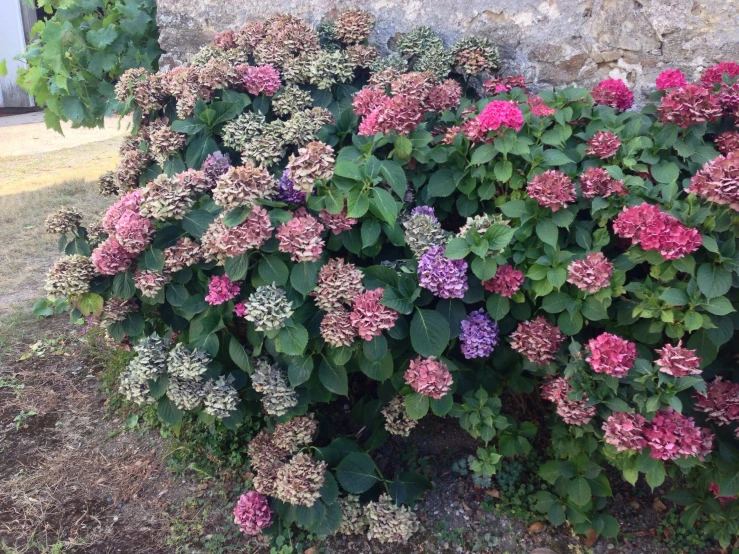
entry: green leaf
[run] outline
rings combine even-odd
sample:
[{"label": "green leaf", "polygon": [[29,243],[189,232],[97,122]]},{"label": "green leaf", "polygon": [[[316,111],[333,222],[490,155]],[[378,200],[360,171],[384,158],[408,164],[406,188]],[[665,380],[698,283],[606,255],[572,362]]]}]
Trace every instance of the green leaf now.
[{"label": "green leaf", "polygon": [[184,411],[176,407],[174,403],[167,396],[163,396],[158,403],[157,414],[162,421],[172,426],[176,426],[180,424],[184,415]]},{"label": "green leaf", "polygon": [[429,397],[413,392],[405,397],[405,406],[407,414],[411,419],[417,420],[422,418],[429,412]]},{"label": "green leaf", "polygon": [[731,273],[720,266],[715,266],[711,264],[705,263],[698,268],[697,275],[697,280],[698,286],[702,293],[709,299],[721,296],[727,294],[731,287],[732,281]]},{"label": "green leaf", "polygon": [[512,200],[502,205],[500,208],[504,215],[508,217],[512,217],[519,218],[524,215],[528,213],[525,201],[521,200]]},{"label": "green leaf", "polygon": [[246,276],[248,271],[250,254],[247,252],[226,260],[224,267],[227,275],[233,281],[238,281],[243,280]]},{"label": "green leaf", "polygon": [[536,235],[545,243],[556,247],[558,240],[558,228],[551,219],[543,219],[536,224]]},{"label": "green leaf", "polygon": [[315,288],[319,271],[320,262],[302,262],[294,264],[290,276],[290,283],[292,287],[303,295],[307,295]]},{"label": "green leaf", "polygon": [[218,214],[201,209],[199,210],[193,210],[186,214],[182,221],[182,227],[189,233],[196,238],[200,238],[210,224],[214,221]]},{"label": "green leaf", "polygon": [[447,320],[437,311],[418,309],[411,322],[410,331],[411,343],[414,350],[420,355],[424,357],[429,357],[433,356],[438,357],[443,353],[449,343],[450,335],[450,329]]},{"label": "green leaf", "polygon": [[324,358],[319,367],[319,380],[329,391],[339,395],[348,396],[348,376],[344,367],[335,365],[329,362]]},{"label": "green leaf", "polygon": [[397,505],[404,504],[412,506],[424,493],[432,488],[432,483],[427,477],[419,473],[411,472],[405,472],[399,474],[388,486],[388,492]]},{"label": "green leaf", "polygon": [[359,366],[361,371],[371,379],[383,382],[390,378],[393,373],[393,358],[390,352],[386,350],[385,354],[381,359],[373,361],[364,356],[359,356]]},{"label": "green leaf", "polygon": [[488,297],[486,304],[487,311],[494,320],[499,321],[507,315],[510,309],[510,302],[508,298],[496,293]]},{"label": "green leaf", "polygon": [[402,167],[392,160],[385,160],[381,162],[380,173],[384,177],[399,199],[404,199],[407,183],[405,173]]},{"label": "green leaf", "polygon": [[347,216],[353,218],[360,218],[366,214],[370,206],[369,196],[368,196],[367,192],[356,189],[349,192],[346,200],[347,212]]},{"label": "green leaf", "polygon": [[470,164],[473,165],[479,165],[486,164],[492,160],[496,156],[498,152],[495,147],[491,144],[483,144],[475,149],[472,154]]},{"label": "green leaf", "polygon": [[365,248],[372,246],[376,243],[380,236],[382,230],[379,222],[374,219],[367,219],[362,222],[361,230],[362,246]]},{"label": "green leaf", "polygon": [[298,356],[303,354],[308,342],[308,333],[305,327],[298,323],[289,323],[280,330],[275,341],[275,346],[278,351],[288,355]]},{"label": "green leaf", "polygon": [[192,140],[188,146],[185,157],[188,168],[199,169],[202,165],[208,155],[218,150],[218,146],[214,139],[208,135],[203,135]]},{"label": "green leaf", "polygon": [[682,290],[674,288],[667,288],[659,297],[666,302],[670,306],[683,306],[689,304],[689,300],[686,294]]},{"label": "green leaf", "polygon": [[292,387],[296,387],[308,381],[312,374],[314,366],[313,358],[310,356],[305,357],[296,357],[291,359],[288,364],[288,378]]},{"label": "green leaf", "polygon": [[713,298],[706,302],[702,304],[703,308],[710,313],[721,316],[726,315],[735,311],[730,301],[726,297],[720,296],[722,297]]},{"label": "green leaf", "polygon": [[462,259],[470,253],[470,244],[463,238],[459,237],[455,237],[450,239],[445,248],[444,256],[450,259],[455,260]]},{"label": "green leaf", "polygon": [[651,165],[650,172],[656,181],[660,183],[671,183],[677,180],[679,176],[679,168],[675,163],[662,160],[656,164]]},{"label": "green leaf", "polygon": [[410,158],[412,152],[413,146],[412,142],[406,137],[401,135],[396,138],[394,144],[395,153],[402,159],[406,159]]},{"label": "green leaf", "polygon": [[494,168],[494,172],[496,179],[502,182],[507,182],[511,178],[512,174],[513,167],[511,162],[507,160],[501,160],[496,163]]},{"label": "green leaf", "polygon": [[336,469],[336,475],[340,484],[345,491],[352,494],[360,494],[366,492],[379,481],[375,464],[369,455],[365,453],[354,452],[348,454],[339,464]]},{"label": "green leaf", "polygon": [[592,321],[600,321],[608,318],[607,310],[603,303],[591,295],[584,300],[581,310],[582,316]]},{"label": "green leaf", "polygon": [[664,482],[666,475],[664,463],[660,460],[650,468],[650,470],[646,472],[646,480],[648,484],[651,488],[653,490]]},{"label": "green leaf", "polygon": [[114,25],[109,25],[96,30],[91,30],[87,32],[86,37],[88,43],[97,49],[104,49],[113,43],[119,35]]},{"label": "green leaf", "polygon": [[582,329],[583,323],[582,315],[578,311],[571,315],[567,310],[559,315],[557,323],[558,326],[563,333],[568,336],[572,336],[578,333]]},{"label": "green leaf", "polygon": [[442,168],[434,173],[429,180],[428,189],[428,195],[431,197],[446,197],[452,194],[457,189],[457,179],[456,179],[453,171],[449,168]]},{"label": "green leaf", "polygon": [[573,301],[572,297],[565,293],[559,292],[555,292],[546,296],[542,302],[542,309],[549,313],[560,313],[567,309],[568,304]]},{"label": "green leaf", "polygon": [[248,373],[251,373],[252,369],[251,361],[244,348],[235,337],[231,336],[229,342],[229,355],[231,359],[239,368]]},{"label": "green leaf", "polygon": [[164,256],[163,251],[154,248],[150,248],[145,251],[145,255],[144,260],[147,269],[154,271],[161,272],[164,268]]},{"label": "green leaf", "polygon": [[453,394],[450,392],[445,395],[440,399],[430,399],[430,406],[433,413],[438,416],[442,417],[448,414],[451,410],[454,404],[453,399]]},{"label": "green leaf", "polygon": [[373,188],[372,206],[375,207],[380,216],[390,225],[394,225],[398,214],[398,205],[389,192],[381,188]]},{"label": "green leaf", "polygon": [[545,164],[549,166],[558,166],[565,165],[571,163],[575,162],[570,158],[563,152],[559,150],[555,149],[548,149],[543,152],[543,159]]},{"label": "green leaf", "polygon": [[569,483],[568,490],[569,498],[576,504],[582,506],[588,503],[592,497],[590,484],[588,482],[584,477],[576,477]]},{"label": "green leaf", "polygon": [[265,255],[260,262],[258,268],[259,276],[265,281],[269,283],[274,283],[279,286],[283,286],[287,283],[289,276],[289,271],[285,263],[276,255]]},{"label": "green leaf", "polygon": [[103,297],[98,294],[90,292],[87,292],[80,295],[76,303],[77,309],[85,316],[93,315],[97,316],[101,314],[103,309]]},{"label": "green leaf", "polygon": [[488,248],[495,251],[502,250],[508,246],[516,230],[506,225],[494,224],[485,232],[484,236],[487,241],[488,239]]},{"label": "green leaf", "polygon": [[70,96],[63,96],[61,99],[61,110],[63,117],[75,124],[81,124],[85,118],[85,108],[81,101],[78,97]]},{"label": "green leaf", "polygon": [[382,335],[374,337],[371,341],[362,341],[362,348],[364,355],[368,360],[375,361],[382,360],[387,353],[388,349],[387,344],[387,339]]},{"label": "green leaf", "polygon": [[547,518],[553,525],[558,526],[562,524],[566,519],[566,515],[564,510],[559,503],[556,502],[549,507]]}]

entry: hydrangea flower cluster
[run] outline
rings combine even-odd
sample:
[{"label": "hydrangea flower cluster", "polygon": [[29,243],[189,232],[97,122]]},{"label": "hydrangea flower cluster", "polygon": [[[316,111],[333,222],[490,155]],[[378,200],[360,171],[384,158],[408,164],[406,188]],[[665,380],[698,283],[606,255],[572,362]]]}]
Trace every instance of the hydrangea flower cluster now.
[{"label": "hydrangea flower cluster", "polygon": [[739,420],[739,384],[724,380],[719,376],[712,381],[707,383],[705,395],[698,393],[695,396],[695,410],[705,413],[708,419],[720,426],[729,425]]},{"label": "hydrangea flower cluster", "polygon": [[644,425],[643,434],[649,448],[651,457],[660,460],[672,460],[682,457],[696,457],[702,461],[713,449],[713,434],[707,429],[696,426],[694,419],[683,415],[670,408],[666,410],[658,410],[653,419]]},{"label": "hydrangea flower cluster", "polygon": [[61,234],[72,233],[81,225],[82,219],[82,215],[74,209],[63,208],[47,216],[44,225],[45,231],[50,234]]},{"label": "hydrangea flower cluster", "polygon": [[633,105],[634,99],[633,93],[622,80],[609,78],[598,83],[591,91],[591,95],[596,104],[607,106],[623,111],[628,109]]},{"label": "hydrangea flower cluster", "polygon": [[497,324],[482,308],[469,315],[466,319],[461,322],[461,332],[459,336],[463,355],[468,359],[484,357],[490,356],[499,342],[499,329]]},{"label": "hydrangea flower cluster", "polygon": [[272,522],[273,512],[269,506],[267,498],[256,491],[250,491],[240,496],[233,510],[234,520],[235,524],[239,526],[243,532],[249,535],[257,535],[261,533],[262,529],[269,527]]},{"label": "hydrangea flower cluster", "polygon": [[363,340],[370,341],[376,336],[381,335],[383,330],[390,329],[394,326],[399,315],[398,312],[380,303],[384,293],[383,287],[378,289],[370,290],[356,296],[353,301],[353,307],[350,317],[351,323],[357,333]]},{"label": "hydrangea flower cluster", "polygon": [[525,357],[531,362],[540,365],[545,365],[553,361],[555,355],[559,350],[565,338],[559,328],[549,323],[542,315],[533,320],[520,322],[515,330],[511,335],[511,348]]},{"label": "hydrangea flower cluster", "polygon": [[730,152],[725,156],[718,156],[712,160],[705,163],[701,169],[692,177],[688,191],[717,204],[727,205],[735,211],[739,211],[739,151]]},{"label": "hydrangea flower cluster", "polygon": [[243,303],[244,315],[245,319],[254,323],[256,331],[269,331],[283,328],[286,320],[291,317],[294,311],[292,302],[288,299],[284,290],[273,284],[260,286],[250,295],[247,301]]},{"label": "hydrangea flower cluster", "polygon": [[319,259],[326,243],[320,236],[325,227],[302,207],[293,213],[293,218],[278,227],[276,236],[279,241],[279,251],[290,253],[292,261],[299,262],[313,262]]},{"label": "hydrangea flower cluster", "polygon": [[415,391],[420,394],[426,396],[436,399],[440,399],[450,391],[453,380],[452,376],[445,364],[433,357],[425,358],[419,356],[415,359],[410,361],[410,364],[404,375],[405,382]]},{"label": "hydrangea flower cluster", "polygon": [[628,193],[622,181],[612,178],[605,169],[591,166],[584,172],[580,176],[580,185],[583,197],[587,199],[593,199],[599,196],[605,198],[613,195],[620,196],[624,196]]},{"label": "hydrangea flower cluster", "polygon": [[339,214],[332,214],[326,210],[320,210],[319,217],[322,222],[326,225],[333,235],[337,235],[352,228],[358,221],[354,218],[347,217],[347,210],[345,206]]},{"label": "hydrangea flower cluster", "polygon": [[693,84],[688,84],[681,87],[669,90],[662,99],[658,108],[659,119],[664,123],[674,123],[682,128],[687,128],[692,125],[714,121],[721,117],[722,111],[718,97],[705,87]]},{"label": "hydrangea flower cluster", "polygon": [[433,208],[426,206],[421,206],[413,209],[410,215],[403,224],[405,231],[405,240],[406,244],[411,250],[416,258],[421,258],[431,247],[445,244],[447,240],[447,235],[442,229],[440,224],[434,213]]},{"label": "hydrangea flower cluster", "polygon": [[616,447],[618,452],[629,451],[640,451],[647,445],[647,441],[643,435],[643,431],[646,421],[642,415],[622,412],[615,412],[603,423],[604,438],[605,442]]},{"label": "hydrangea flower cluster", "polygon": [[494,100],[485,106],[485,107],[477,117],[477,121],[482,132],[496,131],[504,127],[513,129],[518,132],[523,126],[524,122],[522,112],[515,102],[504,101],[500,100]]},{"label": "hydrangea flower cluster", "polygon": [[[295,407],[298,402],[295,390],[290,387],[286,373],[275,364],[271,363],[266,358],[257,358],[254,362],[254,370],[251,376],[252,385],[255,391],[262,393],[262,405],[267,414],[278,416],[284,416],[289,409]],[[273,494],[270,492],[260,490],[264,494]]]},{"label": "hydrangea flower cluster", "polygon": [[721,84],[725,73],[731,80],[739,75],[739,63],[728,61],[724,62],[720,62],[706,69],[700,79],[702,84],[707,87],[710,87],[715,84]]},{"label": "hydrangea flower cluster", "polygon": [[678,69],[668,69],[659,74],[656,80],[656,84],[657,90],[664,90],[681,87],[687,84],[687,80],[684,74]]},{"label": "hydrangea flower cluster", "polygon": [[453,57],[453,64],[459,72],[468,75],[477,75],[487,72],[493,72],[500,67],[500,61],[498,48],[488,39],[484,37],[472,36],[462,39],[452,47],[451,53]]},{"label": "hydrangea flower cluster", "polygon": [[195,192],[190,186],[193,181],[174,178],[170,178],[165,174],[161,174],[151,181],[142,189],[141,198],[138,211],[141,216],[157,220],[175,219],[180,220],[189,212],[195,201]]},{"label": "hydrangea flower cluster", "polygon": [[534,95],[529,95],[528,102],[530,109],[531,114],[536,116],[543,117],[547,117],[555,115],[558,111],[554,108],[550,107],[546,105],[541,97]]},{"label": "hydrangea flower cluster", "polygon": [[575,188],[570,178],[565,174],[557,170],[548,170],[534,177],[527,187],[527,192],[530,197],[537,201],[540,206],[549,208],[554,212],[564,208],[575,201]]},{"label": "hydrangea flower cluster", "polygon": [[280,90],[282,84],[279,71],[271,65],[267,64],[259,66],[249,66],[245,68],[243,75],[243,84],[247,91],[252,95],[257,95],[262,94],[265,96],[270,97]]},{"label": "hydrangea flower cluster", "polygon": [[201,239],[202,254],[207,262],[216,261],[219,265],[223,265],[227,259],[243,254],[252,249],[260,248],[272,235],[272,225],[267,211],[259,205],[253,207],[245,221],[234,227],[227,227],[223,222],[222,217],[214,221],[207,229]]},{"label": "hydrangea flower cluster", "polygon": [[360,294],[364,292],[363,275],[354,265],[339,258],[332,258],[320,269],[315,288],[310,294],[315,297],[316,305],[322,310],[329,312],[340,309],[344,306],[351,306],[355,298]]},{"label": "hydrangea flower cluster", "polygon": [[656,250],[667,260],[673,260],[678,259],[698,249],[702,242],[698,229],[687,228],[675,218],[661,211],[658,206],[643,203],[637,206],[625,207],[614,222],[613,227],[617,235],[623,238],[630,238],[633,244],[637,244],[645,250]]},{"label": "hydrangea flower cluster", "polygon": [[308,143],[305,147],[298,150],[298,156],[291,155],[287,168],[290,173],[290,178],[294,185],[301,191],[307,194],[312,193],[316,180],[326,181],[332,177],[334,170],[335,157],[333,148],[331,146],[318,141],[314,141]]},{"label": "hydrangea flower cluster", "polygon": [[290,178],[290,171],[286,169],[278,181],[276,195],[276,199],[282,202],[301,205],[305,203],[306,199],[306,193],[295,188],[295,183]]},{"label": "hydrangea flower cluster", "polygon": [[404,437],[408,437],[411,431],[416,427],[418,420],[411,419],[407,414],[404,403],[404,397],[400,395],[396,395],[381,411],[385,421],[385,428],[390,434]]},{"label": "hydrangea flower cluster", "polygon": [[520,288],[524,281],[524,276],[522,272],[509,265],[504,264],[497,267],[494,277],[488,280],[483,281],[482,285],[488,291],[499,294],[504,297],[511,298]]},{"label": "hydrangea flower cluster", "polygon": [[508,76],[497,76],[486,79],[483,83],[483,90],[486,95],[496,95],[496,94],[509,92],[514,88],[526,89],[525,75],[510,75]]},{"label": "hydrangea flower cluster", "polygon": [[602,373],[619,378],[623,378],[627,376],[629,369],[632,368],[637,356],[636,344],[610,333],[602,333],[599,336],[589,340],[586,347],[590,354],[585,358],[595,373]]},{"label": "hydrangea flower cluster", "polygon": [[568,396],[572,389],[568,380],[562,377],[554,377],[545,382],[542,386],[541,397],[555,404],[557,413],[567,424],[579,426],[589,423],[596,413],[595,406],[588,406],[589,399],[585,394],[581,400],[571,400]]},{"label": "hydrangea flower cluster", "polygon": [[259,167],[248,161],[242,166],[230,167],[225,174],[218,177],[216,185],[212,193],[214,202],[227,210],[242,206],[250,206],[260,199],[269,199],[274,195],[277,185],[276,181],[263,167]]},{"label": "hydrangea flower cluster", "polygon": [[739,151],[739,131],[725,131],[716,137],[715,144],[718,149],[722,154],[727,155],[730,153]]},{"label": "hydrangea flower cluster", "polygon": [[315,461],[310,454],[299,453],[288,462],[278,469],[275,478],[275,496],[280,500],[290,504],[311,507],[320,497],[320,491],[325,479],[324,475],[328,464],[323,460]]},{"label": "hydrangea flower cluster", "polygon": [[47,274],[46,283],[44,288],[48,295],[53,298],[58,298],[75,297],[89,291],[90,282],[95,275],[95,268],[89,257],[75,254],[66,256],[56,261]]},{"label": "hydrangea flower cluster", "polygon": [[586,154],[594,156],[603,159],[607,159],[615,155],[618,151],[621,145],[621,141],[619,137],[610,131],[597,131],[587,142]]},{"label": "hydrangea flower cluster", "polygon": [[462,298],[468,289],[468,284],[466,272],[469,265],[463,260],[452,260],[444,256],[445,246],[437,245],[428,249],[418,262],[418,273],[420,286],[429,290],[436,296],[443,298]]},{"label": "hydrangea flower cluster", "polygon": [[209,282],[209,291],[205,298],[206,302],[212,305],[217,305],[222,304],[236,297],[240,291],[240,283],[231,281],[227,275],[218,276],[216,275],[211,278]]},{"label": "hydrangea flower cluster", "polygon": [[700,365],[702,360],[697,355],[696,350],[686,348],[682,346],[682,340],[680,340],[676,346],[665,344],[662,349],[655,350],[661,356],[655,363],[659,368],[660,371],[676,378],[692,375],[696,375],[701,373]]},{"label": "hydrangea flower cluster", "polygon": [[167,283],[169,280],[169,276],[166,276],[162,273],[157,271],[139,268],[135,272],[133,278],[137,289],[141,291],[142,295],[151,298],[155,298]]},{"label": "hydrangea flower cluster", "polygon": [[321,321],[320,332],[323,339],[329,344],[334,347],[351,346],[358,333],[352,325],[351,313],[341,307],[325,314]]},{"label": "hydrangea flower cluster", "polygon": [[592,294],[605,287],[609,286],[611,277],[613,270],[613,265],[605,256],[602,252],[595,252],[587,255],[585,259],[575,260],[569,265],[567,282],[571,283],[582,290]]}]

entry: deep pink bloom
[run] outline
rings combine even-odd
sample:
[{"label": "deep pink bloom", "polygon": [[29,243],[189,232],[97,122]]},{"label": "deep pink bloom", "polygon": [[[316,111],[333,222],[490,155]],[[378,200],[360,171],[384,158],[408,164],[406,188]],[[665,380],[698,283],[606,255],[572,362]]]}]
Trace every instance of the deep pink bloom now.
[{"label": "deep pink bloom", "polygon": [[696,392],[694,397],[695,401],[694,410],[706,413],[708,418],[720,426],[728,425],[739,420],[739,384],[724,380],[720,377],[716,377],[714,381],[707,383],[706,391],[706,395]]},{"label": "deep pink bloom", "polygon": [[347,217],[347,210],[345,206],[341,213],[337,214],[332,214],[326,210],[321,210],[319,213],[319,217],[324,224],[329,228],[334,235],[337,235],[344,231],[350,230],[358,221],[354,218]]},{"label": "deep pink bloom", "polygon": [[696,355],[698,351],[682,347],[682,340],[675,346],[666,343],[663,348],[655,350],[661,357],[655,362],[662,372],[677,378],[690,375],[696,375],[701,373],[700,364],[702,359]]},{"label": "deep pink bloom", "polygon": [[737,499],[739,496],[733,495],[735,496],[727,497],[719,496],[720,492],[719,486],[715,483],[710,483],[708,486],[708,490],[716,497],[719,503],[727,503]]},{"label": "deep pink bloom", "polygon": [[633,93],[622,80],[616,79],[605,79],[596,85],[591,92],[591,95],[596,104],[609,106],[622,111],[630,108],[633,104],[634,97]]},{"label": "deep pink bloom", "polygon": [[530,361],[538,365],[545,365],[553,361],[565,338],[559,328],[548,322],[544,316],[540,316],[533,320],[520,322],[515,330],[511,335],[511,348],[525,357]]},{"label": "deep pink bloom", "polygon": [[256,491],[251,491],[241,496],[237,502],[233,512],[234,517],[234,521],[241,529],[245,533],[251,535],[257,535],[265,528],[271,526],[273,512],[269,506],[267,498]]},{"label": "deep pink bloom", "polygon": [[215,46],[223,50],[229,50],[237,47],[236,36],[235,31],[228,29],[221,32],[216,33],[215,37],[213,42]]},{"label": "deep pink bloom", "polygon": [[486,79],[483,83],[483,92],[488,95],[493,95],[505,92],[509,92],[512,88],[517,88],[526,89],[525,75],[513,75],[512,76],[500,77],[493,77]]},{"label": "deep pink bloom", "polygon": [[294,214],[293,218],[280,226],[275,234],[279,241],[279,251],[292,253],[291,259],[296,262],[317,261],[320,257],[325,243],[321,236],[324,226],[318,220],[303,208],[299,208]]},{"label": "deep pink bloom", "polygon": [[609,131],[597,131],[587,143],[588,147],[586,150],[586,154],[595,156],[604,159],[610,158],[616,154],[621,144],[621,141],[617,135]]},{"label": "deep pink bloom", "polygon": [[719,156],[705,163],[701,169],[691,179],[691,183],[688,192],[694,193],[714,203],[727,205],[735,211],[739,211],[739,150],[723,156]]},{"label": "deep pink bloom", "polygon": [[712,450],[713,435],[708,429],[697,427],[693,418],[684,416],[670,408],[666,410],[658,410],[652,421],[646,422],[644,426],[643,434],[651,451],[651,457],[660,460],[672,460],[682,457],[698,457],[702,462]]},{"label": "deep pink bloom", "polygon": [[240,282],[232,282],[226,274],[222,276],[213,276],[209,283],[209,293],[205,297],[206,302],[212,305],[218,305],[227,302],[239,294],[240,290]]},{"label": "deep pink bloom", "polygon": [[575,201],[576,197],[575,188],[570,178],[565,174],[557,170],[548,170],[534,177],[527,187],[527,194],[532,198],[542,207],[548,207],[554,212],[564,208]]},{"label": "deep pink bloom", "polygon": [[355,94],[352,104],[355,114],[362,116],[368,115],[377,108],[382,106],[389,97],[387,96],[382,88],[378,87],[367,86],[363,88]]},{"label": "deep pink bloom", "polygon": [[687,80],[684,74],[678,69],[667,69],[661,73],[656,79],[656,86],[658,90],[665,90],[667,89],[681,87],[687,84]]},{"label": "deep pink bloom", "polygon": [[613,227],[617,235],[623,238],[631,238],[633,244],[638,244],[645,250],[657,250],[666,260],[672,260],[680,258],[698,249],[702,242],[698,229],[687,228],[675,218],[663,212],[655,205],[643,203],[637,206],[625,207],[614,222]]},{"label": "deep pink bloom", "polygon": [[619,378],[627,377],[628,370],[632,368],[637,356],[636,344],[626,340],[616,335],[609,333],[603,333],[597,337],[589,340],[587,344],[587,349],[590,353],[586,360],[595,372],[607,374]]},{"label": "deep pink bloom", "polygon": [[557,110],[553,108],[546,105],[541,97],[534,95],[530,95],[528,98],[528,103],[530,107],[531,114],[542,117],[547,117],[556,114]]},{"label": "deep pink bloom", "polygon": [[524,276],[522,272],[509,265],[502,265],[497,268],[496,273],[493,278],[487,280],[482,283],[484,288],[490,292],[497,293],[504,297],[511,298],[520,288],[524,281]]},{"label": "deep pink bloom", "polygon": [[568,268],[568,277],[567,282],[571,283],[580,289],[588,292],[592,294],[605,287],[609,286],[613,268],[613,264],[609,262],[602,252],[595,252],[587,255],[586,259],[576,260],[571,263]]},{"label": "deep pink bloom", "polygon": [[721,62],[708,68],[701,77],[701,83],[708,87],[712,86],[714,84],[719,84],[723,82],[723,74],[727,73],[729,77],[733,79],[734,77],[739,76],[739,64],[734,62]]},{"label": "deep pink bloom", "polygon": [[279,71],[271,65],[263,65],[259,66],[248,66],[243,77],[243,83],[248,92],[253,95],[263,94],[266,96],[273,96],[282,86]]},{"label": "deep pink bloom", "polygon": [[408,135],[423,119],[424,113],[421,102],[418,98],[403,94],[398,94],[386,100],[364,117],[359,126],[358,134],[369,136],[379,133],[387,134],[392,131],[402,135]]},{"label": "deep pink bloom", "polygon": [[584,173],[580,175],[580,186],[584,198],[589,199],[593,199],[598,196],[606,198],[612,195],[624,196],[628,193],[622,181],[612,178],[604,168],[591,166],[586,169]]},{"label": "deep pink bloom", "polygon": [[149,219],[143,217],[136,211],[128,209],[122,213],[115,226],[115,231],[114,235],[122,247],[132,254],[138,254],[145,250],[152,238],[154,232],[154,228]]},{"label": "deep pink bloom", "polygon": [[245,317],[247,313],[245,303],[241,302],[239,302],[234,305],[234,314],[239,317]]},{"label": "deep pink bloom", "polygon": [[718,97],[708,89],[699,85],[689,84],[685,86],[668,91],[662,99],[658,108],[659,120],[664,123],[672,122],[682,128],[687,128],[692,125],[714,121],[721,117],[722,111]]},{"label": "deep pink bloom", "polygon": [[380,303],[384,293],[384,288],[379,288],[362,293],[354,298],[350,319],[353,327],[357,330],[357,334],[363,339],[368,341],[373,339],[373,337],[381,335],[383,330],[393,328],[400,313]]},{"label": "deep pink bloom", "polygon": [[732,152],[739,152],[739,131],[726,131],[715,137],[715,145],[722,154],[727,155]]},{"label": "deep pink bloom", "polygon": [[495,100],[487,104],[477,118],[481,129],[484,132],[500,129],[502,127],[512,128],[518,131],[523,127],[524,121],[522,112],[516,103],[511,101]]},{"label": "deep pink bloom", "polygon": [[429,109],[438,111],[451,110],[458,107],[462,96],[462,88],[454,79],[448,79],[433,87],[429,92],[425,104]]},{"label": "deep pink bloom", "polygon": [[643,435],[643,429],[646,422],[645,418],[639,414],[632,414],[621,412],[614,412],[603,425],[604,439],[606,443],[616,446],[617,451],[620,452],[628,450],[633,451],[640,451],[647,445],[647,441]]},{"label": "deep pink bloom", "polygon": [[405,381],[413,390],[422,395],[436,399],[440,399],[450,391],[453,380],[452,376],[448,369],[444,364],[433,357],[425,358],[419,356],[414,360],[410,360],[410,365],[404,376]]},{"label": "deep pink bloom", "polygon": [[562,377],[555,377],[547,380],[542,384],[541,391],[542,398],[556,404],[556,409],[557,413],[567,424],[579,426],[589,423],[596,413],[596,406],[586,406],[589,400],[586,394],[582,399],[577,401],[569,399],[568,394],[573,390],[568,380]]},{"label": "deep pink bloom", "polygon": [[121,246],[115,237],[111,236],[96,248],[92,251],[91,260],[96,270],[102,275],[106,275],[111,276],[129,269],[136,255],[129,252]]},{"label": "deep pink bloom", "polygon": [[142,189],[138,188],[128,193],[122,197],[115,203],[108,208],[101,221],[104,231],[110,235],[115,235],[115,227],[122,215],[128,210],[138,213],[139,206],[141,202],[142,194]]}]

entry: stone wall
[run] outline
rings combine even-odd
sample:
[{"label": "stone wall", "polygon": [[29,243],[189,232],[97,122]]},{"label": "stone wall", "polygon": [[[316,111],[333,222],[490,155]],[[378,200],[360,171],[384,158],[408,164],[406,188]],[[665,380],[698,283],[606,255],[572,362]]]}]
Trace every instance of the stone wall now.
[{"label": "stone wall", "polygon": [[448,46],[464,35],[484,35],[499,44],[506,74],[524,74],[535,89],[576,83],[587,86],[609,76],[626,79],[639,95],[651,91],[656,76],[665,68],[680,68],[691,80],[706,67],[721,60],[739,60],[739,0],[358,0],[157,0],[161,47],[167,52],[162,61],[163,66],[185,64],[201,46],[210,42],[217,31],[237,27],[250,19],[263,19],[275,12],[291,12],[314,24],[345,9],[359,7],[377,15],[377,27],[369,40],[385,52],[392,50],[396,34],[418,25],[427,25],[439,32]]}]

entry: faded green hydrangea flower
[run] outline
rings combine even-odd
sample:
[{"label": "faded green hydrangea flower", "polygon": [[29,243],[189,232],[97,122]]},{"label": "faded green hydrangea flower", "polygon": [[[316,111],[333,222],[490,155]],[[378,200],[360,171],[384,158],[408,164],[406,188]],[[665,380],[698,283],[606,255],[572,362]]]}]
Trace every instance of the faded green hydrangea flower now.
[{"label": "faded green hydrangea flower", "polygon": [[312,98],[309,91],[302,90],[294,84],[290,84],[283,88],[282,92],[273,97],[271,106],[274,113],[280,116],[285,116],[301,112],[310,108],[312,103]]},{"label": "faded green hydrangea flower", "polygon": [[347,495],[347,496],[339,498],[338,502],[342,511],[342,521],[337,531],[339,534],[352,535],[359,535],[364,534],[367,529],[368,525],[364,515],[362,507],[359,501],[359,497],[355,495]]},{"label": "faded green hydrangea flower", "polygon": [[278,417],[284,415],[291,408],[296,406],[298,402],[296,392],[290,387],[286,373],[278,366],[269,362],[266,358],[258,358],[254,363],[254,371],[251,376],[252,385],[255,391],[262,393],[262,405],[267,413]]},{"label": "faded green hydrangea flower", "polygon": [[167,395],[177,408],[187,411],[195,409],[201,405],[205,396],[205,391],[202,383],[185,379],[179,378],[175,376],[170,376],[167,391]]},{"label": "faded green hydrangea flower", "polygon": [[410,31],[401,35],[397,42],[397,51],[406,56],[421,56],[430,50],[443,50],[444,46],[441,37],[428,26],[419,26],[414,28]]},{"label": "faded green hydrangea flower", "polygon": [[230,121],[223,127],[222,136],[223,144],[227,147],[236,150],[242,150],[248,142],[257,137],[263,132],[266,126],[266,121],[265,116],[260,113],[248,111],[242,114]]},{"label": "faded green hydrangea flower", "polygon": [[228,377],[221,376],[216,380],[212,380],[205,383],[203,403],[204,407],[204,412],[221,419],[229,417],[232,412],[236,410],[239,400],[238,391],[232,386],[233,377],[229,375]]},{"label": "faded green hydrangea flower", "polygon": [[207,353],[199,349],[191,350],[186,347],[183,343],[179,343],[169,352],[167,364],[168,373],[176,378],[195,381],[200,381],[203,374],[207,371],[211,358]]},{"label": "faded green hydrangea flower", "polygon": [[51,267],[47,275],[45,289],[48,295],[53,298],[61,298],[72,297],[89,292],[89,283],[96,274],[95,269],[89,257],[75,254],[61,258]]},{"label": "faded green hydrangea flower", "polygon": [[421,527],[417,516],[408,506],[399,506],[386,494],[382,494],[377,501],[368,503],[365,509],[365,517],[369,527],[367,535],[368,539],[375,539],[382,543],[405,543]]}]

